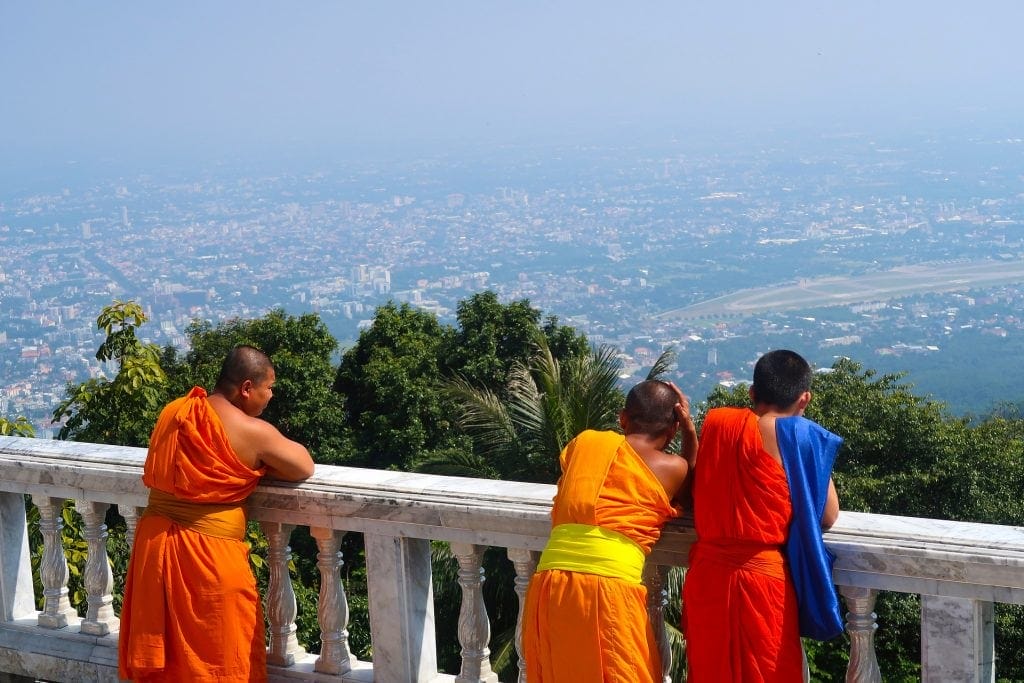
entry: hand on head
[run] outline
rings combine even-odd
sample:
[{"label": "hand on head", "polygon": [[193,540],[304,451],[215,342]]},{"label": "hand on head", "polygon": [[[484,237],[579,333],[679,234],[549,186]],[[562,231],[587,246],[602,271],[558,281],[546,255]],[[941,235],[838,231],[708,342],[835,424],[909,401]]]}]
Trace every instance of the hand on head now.
[{"label": "hand on head", "polygon": [[670,381],[665,383],[676,393],[678,400],[675,406],[675,410],[678,420],[683,423],[691,421],[689,398],[672,382]]}]

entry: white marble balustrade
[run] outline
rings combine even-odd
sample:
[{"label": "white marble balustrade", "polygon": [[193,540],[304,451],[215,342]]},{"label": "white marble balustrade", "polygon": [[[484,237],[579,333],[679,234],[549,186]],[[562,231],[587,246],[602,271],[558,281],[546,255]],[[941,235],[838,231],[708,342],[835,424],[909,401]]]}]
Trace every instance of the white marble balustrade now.
[{"label": "white marble balustrade", "polygon": [[[481,596],[483,549],[505,547],[516,572],[514,591],[522,597],[549,529],[551,486],[322,466],[303,484],[264,483],[250,499],[250,518],[259,521],[269,541],[270,586],[265,601],[269,625],[268,658],[271,680],[414,682],[439,681],[497,681],[488,660],[490,627]],[[116,681],[117,618],[112,609],[113,578],[106,558],[104,512],[112,504],[127,519],[130,534],[148,495],[140,480],[144,450],[0,436],[0,672],[59,681]],[[880,590],[922,594],[922,670],[925,681],[993,681],[992,602],[1024,603],[1024,529],[845,512],[826,540],[837,557],[835,576],[847,605],[851,648],[848,681],[881,681],[873,647],[875,597]],[[458,628],[463,660],[460,673],[448,675],[437,673],[429,541],[448,541],[459,564],[458,579],[463,597]],[[295,637],[295,596],[287,573],[289,535],[296,526],[307,526],[317,543],[321,583],[317,616],[322,642],[321,654],[306,653]],[[373,662],[355,661],[347,645],[348,605],[340,575],[344,560],[338,551],[344,533],[363,533],[367,564]],[[70,608],[67,592],[68,570],[60,544],[61,508],[70,499],[82,517],[88,556],[84,577],[89,609],[82,619]],[[649,561],[645,579],[651,591],[648,610],[658,630],[663,632],[661,588],[668,566],[684,566],[693,532],[683,523],[669,526]],[[35,608],[24,511],[24,494],[29,494],[39,509],[44,548],[39,577],[44,601],[42,611]]]}]

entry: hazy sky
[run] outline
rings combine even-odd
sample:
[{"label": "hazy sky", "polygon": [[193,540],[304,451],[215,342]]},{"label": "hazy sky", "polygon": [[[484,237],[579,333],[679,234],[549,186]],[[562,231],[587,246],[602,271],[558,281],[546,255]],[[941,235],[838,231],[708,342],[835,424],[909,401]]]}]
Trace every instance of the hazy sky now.
[{"label": "hazy sky", "polygon": [[326,2],[185,1],[163,2],[43,2],[0,0],[0,151],[131,150],[174,148],[184,153],[218,147],[243,147],[490,139],[495,141],[626,135],[632,132],[718,125],[748,127],[785,123],[959,121],[991,116],[1006,121],[1024,121],[1024,3],[1019,0],[845,0],[614,2],[587,0],[562,2],[412,1]]}]

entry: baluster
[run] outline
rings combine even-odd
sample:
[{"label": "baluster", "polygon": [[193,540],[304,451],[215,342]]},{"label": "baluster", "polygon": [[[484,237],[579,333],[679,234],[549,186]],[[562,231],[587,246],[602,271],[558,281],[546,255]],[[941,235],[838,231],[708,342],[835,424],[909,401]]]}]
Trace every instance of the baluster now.
[{"label": "baluster", "polygon": [[269,647],[267,658],[268,665],[289,666],[294,664],[296,655],[301,655],[304,651],[297,641],[295,619],[297,612],[296,600],[288,568],[288,564],[291,558],[291,549],[287,544],[295,525],[274,522],[262,521],[260,523],[269,545],[268,559],[269,571],[268,591]]},{"label": "baluster", "polygon": [[86,616],[81,625],[81,632],[92,635],[103,636],[117,630],[119,626],[119,619],[115,616],[112,603],[113,577],[108,557],[106,542],[108,536],[105,515],[110,506],[106,503],[78,500],[75,505],[83,520],[83,532],[87,545],[87,555],[84,580],[88,601],[88,608]]},{"label": "baluster", "polygon": [[119,511],[126,523],[126,530],[127,542],[129,549],[133,547],[135,533],[140,513],[140,508],[130,505],[119,506]]},{"label": "baluster", "polygon": [[497,683],[497,676],[491,669],[489,658],[490,653],[488,645],[490,636],[490,627],[482,592],[483,577],[482,559],[485,547],[466,543],[452,543],[451,548],[459,563],[458,578],[462,591],[458,633],[461,647],[462,663],[460,673],[455,679],[455,683]]},{"label": "baluster", "polygon": [[662,667],[662,678],[665,683],[671,683],[671,674],[672,654],[664,619],[664,607],[668,603],[666,586],[669,568],[665,566],[648,563],[644,570],[644,580],[648,593],[647,611],[657,641]]},{"label": "baluster", "polygon": [[874,645],[874,633],[877,628],[876,615],[873,610],[878,590],[866,588],[846,586],[839,586],[839,591],[843,596],[849,611],[846,615],[847,623],[846,629],[851,639],[850,657],[845,680],[850,683],[880,683],[882,679],[876,657]]},{"label": "baluster", "polygon": [[351,654],[347,643],[348,633],[349,608],[340,575],[343,559],[339,547],[345,533],[326,528],[313,527],[310,534],[317,540],[319,550],[317,560],[320,576],[320,585],[318,605],[318,621],[321,632],[321,651],[314,668],[318,672],[338,675],[351,671]]},{"label": "baluster", "polygon": [[67,585],[69,574],[62,538],[63,520],[63,499],[35,494],[32,499],[40,514],[40,530],[43,540],[43,552],[40,563],[40,574],[43,587],[43,609],[38,618],[38,625],[45,628],[54,629],[65,628],[70,621],[77,621],[77,613],[70,604]]},{"label": "baluster", "polygon": [[522,626],[527,588],[536,568],[539,556],[537,552],[519,548],[508,548],[507,553],[514,566],[515,572],[514,588],[518,599],[518,614],[515,635],[515,645],[518,658],[518,683],[526,683],[526,664],[522,649]]}]

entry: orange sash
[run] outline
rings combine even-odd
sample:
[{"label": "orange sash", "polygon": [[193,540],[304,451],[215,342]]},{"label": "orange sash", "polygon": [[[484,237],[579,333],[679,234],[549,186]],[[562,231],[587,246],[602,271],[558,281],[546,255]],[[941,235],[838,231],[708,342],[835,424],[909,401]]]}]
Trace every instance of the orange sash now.
[{"label": "orange sash", "polygon": [[183,500],[158,489],[151,489],[148,506],[143,516],[154,515],[164,516],[182,526],[207,535],[236,540],[244,540],[246,527],[246,515],[244,507],[240,503],[218,504],[198,504]]}]

